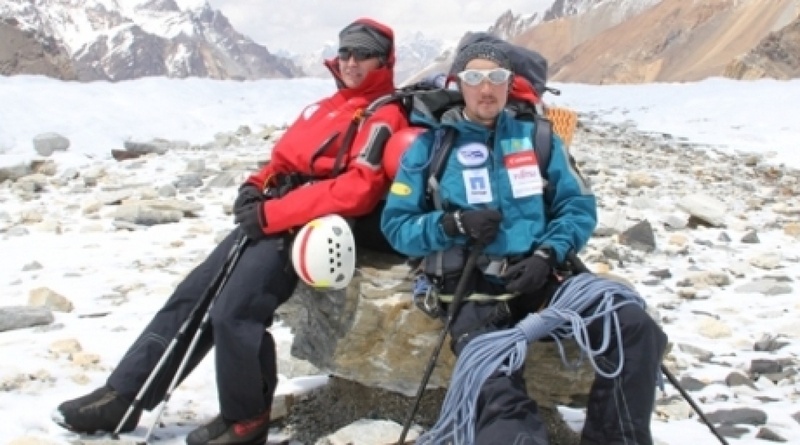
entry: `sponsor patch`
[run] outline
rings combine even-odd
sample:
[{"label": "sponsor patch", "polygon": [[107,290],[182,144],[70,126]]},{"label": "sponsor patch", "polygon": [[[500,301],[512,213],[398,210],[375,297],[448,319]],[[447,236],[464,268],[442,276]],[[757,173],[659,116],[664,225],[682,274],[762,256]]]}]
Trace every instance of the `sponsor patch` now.
[{"label": "sponsor patch", "polygon": [[504,161],[512,188],[512,193],[515,198],[522,198],[543,193],[544,181],[540,173],[538,166],[538,161],[533,150],[524,150],[508,154],[504,157]]},{"label": "sponsor patch", "polygon": [[522,138],[513,138],[500,141],[502,151],[507,154],[521,151],[525,150],[529,150],[533,149],[533,145],[530,138],[526,136]]},{"label": "sponsor patch", "polygon": [[391,186],[390,191],[392,194],[400,196],[409,196],[412,191],[411,187],[403,183],[398,182],[394,182]]},{"label": "sponsor patch", "polygon": [[462,171],[467,200],[469,204],[492,203],[492,195],[491,184],[489,174],[486,168],[472,169]]},{"label": "sponsor patch", "polygon": [[484,144],[476,143],[469,143],[458,148],[457,155],[457,159],[461,165],[468,167],[473,167],[483,165],[488,158],[488,149]]}]

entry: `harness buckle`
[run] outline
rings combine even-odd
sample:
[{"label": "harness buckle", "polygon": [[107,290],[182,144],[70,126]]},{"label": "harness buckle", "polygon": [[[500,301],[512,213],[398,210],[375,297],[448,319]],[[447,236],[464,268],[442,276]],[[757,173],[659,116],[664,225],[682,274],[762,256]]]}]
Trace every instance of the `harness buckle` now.
[{"label": "harness buckle", "polygon": [[440,318],[446,314],[440,304],[439,297],[439,291],[437,285],[431,282],[427,275],[423,273],[419,273],[414,277],[413,298],[414,304],[427,315],[432,318]]},{"label": "harness buckle", "polygon": [[483,267],[480,268],[484,275],[492,276],[497,277],[502,277],[508,267],[509,261],[507,257],[504,257],[500,259],[492,259]]}]

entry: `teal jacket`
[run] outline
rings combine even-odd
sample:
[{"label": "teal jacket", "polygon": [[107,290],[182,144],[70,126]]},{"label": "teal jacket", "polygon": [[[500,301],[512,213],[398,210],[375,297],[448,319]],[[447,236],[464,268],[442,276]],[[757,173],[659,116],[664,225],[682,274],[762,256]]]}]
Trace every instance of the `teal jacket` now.
[{"label": "teal jacket", "polygon": [[536,248],[547,246],[554,250],[560,263],[570,250],[580,251],[587,242],[597,223],[596,200],[588,185],[572,166],[560,138],[554,135],[551,158],[547,170],[547,177],[554,189],[548,210],[543,194],[544,180],[540,175],[532,143],[534,123],[515,119],[506,110],[500,114],[494,131],[464,119],[460,109],[447,111],[440,125],[456,127],[457,134],[440,180],[440,194],[445,210],[436,210],[426,197],[426,186],[434,142],[437,132],[436,126],[421,134],[405,152],[382,213],[381,228],[388,241],[398,251],[411,257],[421,257],[459,245],[467,245],[468,239],[464,236],[449,237],[443,230],[440,221],[445,211],[490,208],[498,210],[503,217],[498,237],[484,249],[484,253],[493,257],[501,257],[530,254]]}]

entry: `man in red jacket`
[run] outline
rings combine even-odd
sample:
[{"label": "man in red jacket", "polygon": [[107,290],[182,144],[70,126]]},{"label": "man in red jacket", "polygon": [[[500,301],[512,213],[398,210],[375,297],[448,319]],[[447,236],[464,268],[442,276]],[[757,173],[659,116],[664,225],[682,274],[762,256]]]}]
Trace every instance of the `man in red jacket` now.
[{"label": "man in red jacket", "polygon": [[[204,332],[188,360],[184,378],[214,345],[220,415],[189,434],[187,444],[263,443],[267,435],[272,401],[277,381],[275,344],[268,330],[275,310],[291,296],[299,280],[290,263],[290,251],[284,244],[291,231],[318,217],[331,214],[354,218],[370,213],[387,193],[390,182],[381,165],[384,144],[394,132],[408,125],[405,116],[398,104],[387,104],[365,118],[363,111],[375,99],[394,91],[393,68],[395,60],[392,29],[371,19],[359,19],[341,30],[338,57],[325,61],[339,88],[335,94],[305,108],[273,149],[271,162],[242,184],[233,209],[238,227],[212,251],[208,258],[187,276],[133,344],[109,377],[106,385],[85,396],[62,403],[54,415],[55,422],[75,432],[115,431],[167,346],[208,288],[242,234],[250,239],[210,310],[211,328]],[[183,355],[175,352],[158,373],[141,399],[142,403],[119,429],[124,432],[133,430],[138,424],[142,408],[152,410],[162,401]]]}]

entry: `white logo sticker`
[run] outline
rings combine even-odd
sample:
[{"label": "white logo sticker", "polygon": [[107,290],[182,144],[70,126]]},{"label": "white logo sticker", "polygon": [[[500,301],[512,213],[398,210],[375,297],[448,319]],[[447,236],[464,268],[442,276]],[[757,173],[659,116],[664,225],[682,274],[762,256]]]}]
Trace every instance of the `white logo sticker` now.
[{"label": "white logo sticker", "polygon": [[488,149],[484,144],[476,143],[469,143],[458,148],[457,157],[460,164],[467,167],[471,167],[483,165],[486,161],[488,157]]}]

